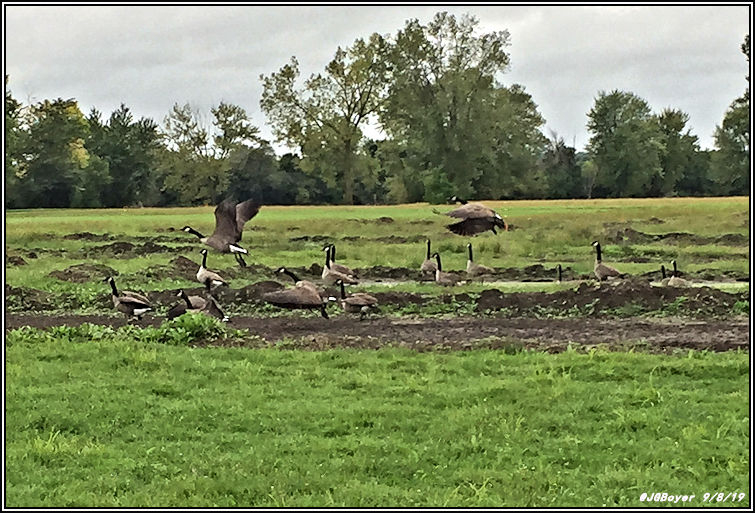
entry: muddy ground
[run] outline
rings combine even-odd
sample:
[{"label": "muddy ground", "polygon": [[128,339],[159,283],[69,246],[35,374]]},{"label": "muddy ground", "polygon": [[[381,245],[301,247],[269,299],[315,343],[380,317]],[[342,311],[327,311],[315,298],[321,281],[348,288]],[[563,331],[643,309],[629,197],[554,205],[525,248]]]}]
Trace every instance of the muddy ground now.
[{"label": "muddy ground", "polygon": [[[689,320],[607,319],[585,318],[557,319],[466,317],[418,319],[414,318],[376,317],[361,321],[357,318],[341,316],[328,319],[317,317],[258,318],[254,317],[234,317],[229,324],[231,328],[248,330],[253,337],[228,341],[203,342],[197,345],[226,345],[251,348],[278,345],[285,340],[285,349],[321,350],[340,347],[367,349],[377,349],[388,345],[407,347],[420,351],[438,350],[443,351],[482,348],[500,349],[509,352],[530,349],[554,353],[566,350],[569,345],[581,351],[595,347],[621,351],[632,349],[658,353],[669,353],[689,349],[718,351],[749,350],[749,323],[748,319],[736,320],[694,321]],[[116,327],[126,325],[125,317],[85,315],[39,315],[7,314],[6,330],[29,326],[40,328],[63,325],[75,326],[85,322]],[[136,324],[143,326],[157,326],[165,319],[158,317],[146,317]]]}]

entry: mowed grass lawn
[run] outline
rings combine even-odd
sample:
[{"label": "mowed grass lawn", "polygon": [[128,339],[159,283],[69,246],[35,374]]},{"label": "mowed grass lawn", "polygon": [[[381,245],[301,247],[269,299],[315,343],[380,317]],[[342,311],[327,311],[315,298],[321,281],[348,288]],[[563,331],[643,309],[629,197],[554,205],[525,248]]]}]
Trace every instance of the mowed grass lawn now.
[{"label": "mowed grass lawn", "polygon": [[[342,506],[537,506],[653,506],[639,500],[642,493],[696,494],[694,501],[676,506],[702,506],[705,492],[749,492],[749,353],[690,353],[674,356],[604,352],[551,354],[481,350],[450,353],[419,353],[393,347],[374,351],[338,350],[311,352],[276,349],[195,348],[122,340],[65,341],[35,335],[33,330],[12,332],[6,343],[5,507],[83,507],[210,506],[249,507]],[[749,495],[741,503],[718,506],[747,506]]]}]

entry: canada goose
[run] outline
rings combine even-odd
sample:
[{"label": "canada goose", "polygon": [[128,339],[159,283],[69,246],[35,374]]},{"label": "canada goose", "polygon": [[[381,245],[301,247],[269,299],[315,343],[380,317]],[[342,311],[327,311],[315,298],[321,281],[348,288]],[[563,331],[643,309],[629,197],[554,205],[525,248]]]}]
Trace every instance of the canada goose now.
[{"label": "canada goose", "polygon": [[472,244],[468,242],[467,246],[468,252],[468,258],[466,270],[467,274],[471,276],[479,276],[485,274],[491,274],[495,271],[490,267],[475,263],[473,260],[473,253]]},{"label": "canada goose", "polygon": [[661,265],[661,273],[662,275],[661,286],[667,286],[670,278],[668,277],[667,276],[666,269],[664,265]]},{"label": "canada goose", "polygon": [[672,274],[668,281],[667,285],[673,287],[688,287],[691,285],[690,282],[678,276],[677,264],[676,260],[672,260],[673,270]]},{"label": "canada goose", "polygon": [[207,269],[206,266],[207,254],[208,252],[205,248],[199,251],[203,255],[202,262],[196,275],[197,280],[204,285],[209,292],[212,286],[228,285],[227,281],[223,279],[220,275]]},{"label": "canada goose", "polygon": [[344,311],[352,313],[360,313],[360,320],[363,320],[369,311],[377,309],[378,300],[374,296],[364,293],[354,293],[347,296],[345,290],[344,282],[341,279],[336,280],[336,284],[340,285],[340,291],[341,295],[340,299],[340,303]]},{"label": "canada goose", "polygon": [[340,279],[349,284],[356,284],[359,282],[354,277],[334,270],[330,261],[330,246],[326,246],[324,249],[326,257],[325,265],[321,275],[324,282],[329,285],[335,284],[338,279]]},{"label": "canada goose", "polygon": [[251,199],[238,203],[230,199],[226,199],[216,206],[214,213],[215,217],[215,230],[208,238],[189,226],[184,226],[182,230],[197,236],[203,243],[223,253],[233,253],[239,265],[246,268],[246,264],[240,254],[248,254],[247,250],[235,243],[241,241],[244,224],[257,214],[261,206],[260,204]]},{"label": "canada goose", "polygon": [[508,227],[502,217],[493,210],[478,203],[470,203],[455,196],[452,196],[449,201],[455,202],[459,202],[463,205],[444,214],[456,218],[463,219],[446,227],[452,232],[459,235],[470,236],[490,230],[497,235],[496,226],[508,231]]},{"label": "canada goose", "polygon": [[428,238],[426,241],[426,256],[421,266],[421,271],[429,273],[431,272],[434,273],[437,269],[437,264],[433,258],[432,260],[431,253],[431,242]]},{"label": "canada goose", "polygon": [[142,315],[148,311],[152,311],[152,307],[148,299],[144,295],[129,291],[118,291],[113,277],[108,277],[103,280],[110,284],[112,291],[112,300],[116,310],[123,312],[129,321],[133,316],[140,320]]},{"label": "canada goose", "polygon": [[435,281],[441,285],[446,286],[452,286],[458,283],[459,279],[456,275],[442,271],[441,257],[438,252],[434,252],[432,256],[436,259],[437,267],[435,274]]},{"label": "canada goose", "polygon": [[346,266],[336,263],[336,249],[334,244],[329,244],[330,250],[329,256],[331,265],[331,269],[355,278],[357,278],[357,274],[353,270]]},{"label": "canada goose", "polygon": [[294,288],[270,292],[263,294],[263,300],[276,306],[284,308],[297,309],[319,309],[323,318],[329,318],[325,308],[328,302],[329,298],[323,298],[318,291],[314,283],[307,281],[300,280],[295,274],[284,267],[280,267],[275,273],[286,274],[291,277],[295,284]]},{"label": "canada goose", "polygon": [[557,267],[557,281],[560,282],[562,281],[562,268],[561,264],[558,264]]},{"label": "canada goose", "polygon": [[596,250],[596,259],[594,267],[594,272],[599,281],[604,281],[610,277],[620,277],[624,275],[614,268],[606,265],[602,263],[602,256],[600,244],[597,240],[592,243]]},{"label": "canada goose", "polygon": [[168,319],[172,319],[186,313],[202,313],[219,319],[226,323],[229,319],[222,311],[214,297],[210,296],[208,299],[198,296],[188,296],[182,288],[176,296],[184,301],[169,310],[167,314]]}]

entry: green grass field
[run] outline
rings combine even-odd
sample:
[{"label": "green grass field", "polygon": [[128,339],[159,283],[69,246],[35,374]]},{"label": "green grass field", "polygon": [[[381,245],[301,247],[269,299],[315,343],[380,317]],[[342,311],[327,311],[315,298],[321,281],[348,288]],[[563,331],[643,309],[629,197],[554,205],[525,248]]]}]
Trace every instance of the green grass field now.
[{"label": "green grass field", "polygon": [[[750,507],[750,352],[675,351],[673,355],[594,350],[550,354],[523,350],[515,344],[502,350],[416,352],[389,344],[379,350],[303,351],[294,339],[272,346],[257,336],[200,316],[186,316],[156,327],[80,326],[6,331],[5,351],[5,507],[47,507],[644,507],[661,505],[639,501],[642,493],[695,494],[695,499],[675,507]],[[727,278],[711,285],[732,292],[748,291],[749,284],[729,277],[749,275],[749,198],[664,199],[488,202],[512,225],[512,231],[473,237],[476,260],[492,267],[521,269],[538,263],[551,270],[558,263],[578,273],[591,273],[595,256],[590,242],[600,239],[606,261],[633,275],[653,271],[675,258],[692,277],[706,273]],[[188,234],[176,230],[187,224],[206,234],[213,230],[212,207],[173,209],[6,211],[6,254],[24,258],[26,265],[6,265],[6,286],[34,288],[66,301],[60,312],[112,314],[107,285],[99,280],[75,284],[48,275],[78,264],[105,264],[116,270],[121,289],[156,291],[198,287],[190,278],[142,274],[184,255],[198,264],[200,244]],[[444,230],[450,219],[433,213],[431,204],[369,207],[264,207],[243,234],[249,265],[304,267],[323,262],[323,243],[336,242],[339,262],[357,268],[381,266],[417,269],[424,258],[424,239],[430,237],[447,270],[465,269],[467,239]],[[406,282],[359,285],[354,290],[414,292],[439,300],[420,309],[386,308],[386,316],[473,315],[462,306],[437,299],[451,291],[431,283]],[[493,284],[470,283],[453,289],[473,295],[493,287],[505,292],[553,292],[576,286],[572,283],[510,281]],[[100,250],[116,241],[141,245],[153,241],[176,251],[120,256]],[[233,276],[233,289],[275,277],[265,270]],[[746,493],[742,502],[703,503],[705,493]],[[233,256],[210,253],[209,267],[237,271]],[[245,339],[246,347],[199,347],[217,337]],[[316,315],[254,307],[253,315]],[[69,238],[80,233],[110,234],[106,241]],[[746,297],[730,315],[750,313]],[[620,238],[627,228],[640,233],[640,241]],[[685,315],[674,302],[663,315]],[[653,235],[680,234],[684,237],[651,240]],[[641,310],[623,306],[625,316],[637,316]],[[6,309],[26,313],[6,297]],[[565,309],[543,316],[566,315]]]},{"label": "green grass field", "polygon": [[638,500],[643,491],[697,495],[697,500],[684,506],[703,506],[703,492],[749,492],[748,353],[691,353],[674,357],[632,353],[549,354],[479,350],[441,354],[386,348],[379,351],[334,350],[317,352],[270,349],[191,348],[146,342],[90,330],[73,337],[48,337],[34,330],[18,330],[9,336],[6,355],[6,507],[108,507],[181,506],[210,507],[403,506],[492,507],[647,506]]},{"label": "green grass field", "polygon": [[[470,239],[454,235],[445,229],[451,218],[434,214],[432,210],[449,211],[452,206],[419,204],[393,206],[263,207],[258,215],[247,224],[242,243],[251,251],[246,261],[273,269],[280,266],[301,267],[324,263],[324,241],[337,243],[338,261],[354,268],[381,266],[418,269],[425,255],[424,239],[429,238],[443,257],[444,270],[465,270],[467,242],[473,242],[476,261],[496,268],[523,268],[538,263],[551,270],[559,263],[584,276],[591,273],[594,260],[593,239],[602,241],[605,261],[630,274],[656,271],[676,258],[682,270],[689,273],[710,272],[749,274],[749,197],[733,198],[694,198],[484,202],[497,209],[512,226],[512,230],[495,235],[489,232]],[[106,290],[102,283],[73,284],[48,277],[48,273],[82,263],[100,263],[118,270],[120,286],[146,291],[195,286],[194,281],[144,278],[142,270],[167,263],[180,254],[200,263],[199,245],[194,237],[178,230],[187,224],[208,235],[214,227],[213,207],[169,209],[53,210],[12,211],[6,213],[6,248],[9,255],[26,255],[31,251],[40,255],[23,266],[6,267],[6,284],[89,297]],[[161,245],[176,248],[176,252],[148,253],[125,259],[105,252],[93,256],[87,252],[117,241],[139,244],[158,237]],[[695,241],[611,242],[605,239],[628,227],[645,234],[687,233],[699,238]],[[233,256],[211,253],[207,265],[217,269],[237,268]],[[64,237],[83,232],[113,236],[110,241],[83,241]],[[233,279],[235,289],[274,276],[249,274]],[[734,235],[745,241],[734,244],[713,241],[723,235]],[[427,292],[410,283],[398,290]],[[512,284],[503,291],[519,291],[522,285]],[[747,283],[727,286],[746,290]],[[551,290],[552,284],[545,284],[541,290]],[[369,289],[380,290],[380,284]]]}]

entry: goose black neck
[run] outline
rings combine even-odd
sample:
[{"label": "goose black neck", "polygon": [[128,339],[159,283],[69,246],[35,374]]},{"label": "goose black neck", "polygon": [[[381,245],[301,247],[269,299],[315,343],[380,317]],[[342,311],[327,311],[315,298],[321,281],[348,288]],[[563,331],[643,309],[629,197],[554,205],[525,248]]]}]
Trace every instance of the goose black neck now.
[{"label": "goose black neck", "polygon": [[441,258],[439,254],[436,254],[435,256],[437,264],[437,269],[438,271],[442,271]]},{"label": "goose black neck", "polygon": [[191,308],[192,305],[188,296],[185,292],[186,291],[181,290],[180,293],[181,297],[185,302],[188,308]]},{"label": "goose black neck", "polygon": [[558,280],[559,282],[562,281],[562,268],[560,264],[557,266],[558,276]]},{"label": "goose black neck", "polygon": [[427,240],[426,242],[427,248],[426,255],[426,259],[428,259],[428,261],[431,257],[431,244],[430,240]]},{"label": "goose black neck", "polygon": [[336,260],[336,249],[334,245],[331,245],[330,248],[330,258],[331,262],[335,262]]},{"label": "goose black neck", "polygon": [[299,278],[291,271],[287,269],[282,272],[290,277],[291,277],[294,282],[295,283],[299,281]]},{"label": "goose black neck", "polygon": [[667,278],[665,266],[662,265],[661,268],[662,278],[665,279]]},{"label": "goose black neck", "polygon": [[345,287],[343,282],[341,279],[340,283],[340,287],[341,299],[345,299],[346,298]]},{"label": "goose black neck", "polygon": [[118,296],[118,293],[115,282],[113,279],[110,279],[109,281],[112,291],[113,295]]},{"label": "goose black neck", "polygon": [[203,252],[202,267],[206,268],[206,267],[207,251]]},{"label": "goose black neck", "polygon": [[330,261],[330,253],[331,249],[329,248],[327,248],[325,252],[325,264],[326,268],[330,269],[331,268]]},{"label": "goose black neck", "polygon": [[473,252],[471,244],[469,245],[468,246],[468,250],[469,260],[472,261],[473,261]]},{"label": "goose black neck", "polygon": [[676,261],[674,261],[672,262],[673,266],[673,276],[678,276],[677,264]]},{"label": "goose black neck", "polygon": [[599,243],[595,245],[596,249],[596,259],[599,264],[602,260],[601,248]]},{"label": "goose black neck", "polygon": [[204,237],[203,234],[202,234],[196,230],[190,227],[188,227],[188,232],[196,236],[201,239],[202,238]]}]

